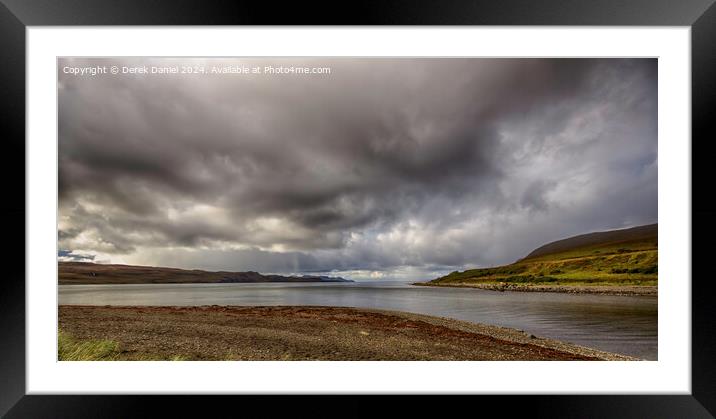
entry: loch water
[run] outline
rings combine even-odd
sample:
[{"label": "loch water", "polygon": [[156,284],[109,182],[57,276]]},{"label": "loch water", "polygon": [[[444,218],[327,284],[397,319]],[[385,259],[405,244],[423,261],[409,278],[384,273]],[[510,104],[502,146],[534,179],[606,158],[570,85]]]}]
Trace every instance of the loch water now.
[{"label": "loch water", "polygon": [[501,292],[476,289],[414,286],[404,281],[382,281],[337,283],[165,284],[59,285],[58,304],[95,305],[161,305],[170,306],[225,305],[253,306],[262,305],[293,305],[338,306],[396,310],[516,328],[532,334],[649,360],[657,360],[657,298],[648,296],[623,296],[530,292]]}]

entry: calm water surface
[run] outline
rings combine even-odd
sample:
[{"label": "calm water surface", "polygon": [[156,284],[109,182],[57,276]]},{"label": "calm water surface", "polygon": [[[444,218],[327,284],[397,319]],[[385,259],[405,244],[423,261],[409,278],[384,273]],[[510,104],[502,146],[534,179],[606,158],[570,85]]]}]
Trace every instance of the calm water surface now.
[{"label": "calm water surface", "polygon": [[421,287],[398,281],[377,281],[348,283],[318,283],[196,284],[87,285],[60,285],[59,290],[59,304],[100,305],[174,305],[181,306],[204,305],[305,305],[358,307],[395,310],[446,317],[475,322],[492,324],[520,329],[533,334],[618,353],[626,354],[650,360],[657,360],[657,297],[583,295],[552,293],[499,292],[476,289]]}]

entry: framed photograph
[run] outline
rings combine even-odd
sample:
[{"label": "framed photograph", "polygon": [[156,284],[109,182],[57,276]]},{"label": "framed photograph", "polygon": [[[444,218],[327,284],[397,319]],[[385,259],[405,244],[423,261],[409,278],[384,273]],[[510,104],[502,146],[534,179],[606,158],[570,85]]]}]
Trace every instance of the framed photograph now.
[{"label": "framed photograph", "polygon": [[[441,8],[429,3],[362,3],[350,17],[320,3],[262,9],[246,4],[198,6],[185,1],[146,5],[6,1],[0,12],[3,45],[2,102],[9,149],[6,180],[22,170],[25,182],[8,182],[7,225],[13,234],[11,273],[3,285],[2,395],[0,410],[10,417],[129,415],[158,402],[186,415],[209,402],[216,407],[296,395],[335,395],[339,404],[360,406],[358,395],[464,395],[458,401],[483,403],[515,413],[578,417],[714,417],[713,323],[708,282],[702,280],[715,209],[694,187],[708,184],[709,123],[713,112],[716,10],[709,1],[666,6],[637,2],[544,2],[537,9],[514,2],[455,2]],[[316,400],[290,398],[293,408],[310,412]],[[223,395],[211,402],[198,400],[199,395]],[[435,410],[421,398],[415,407]]]}]

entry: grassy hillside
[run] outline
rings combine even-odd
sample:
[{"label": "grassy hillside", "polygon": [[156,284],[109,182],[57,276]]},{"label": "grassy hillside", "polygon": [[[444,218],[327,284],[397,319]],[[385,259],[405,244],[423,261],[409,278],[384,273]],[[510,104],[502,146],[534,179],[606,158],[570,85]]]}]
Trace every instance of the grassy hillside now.
[{"label": "grassy hillside", "polygon": [[620,243],[649,243],[653,241],[655,247],[658,235],[658,224],[652,224],[632,228],[585,234],[564,239],[549,243],[534,250],[524,258],[527,259],[534,259],[546,255],[568,252],[575,249],[580,250],[592,248],[598,249],[602,247]]},{"label": "grassy hillside", "polygon": [[430,281],[427,285],[438,285],[492,283],[539,284],[620,285],[656,285],[658,276],[658,245],[657,226],[653,225],[624,230],[618,230],[579,236],[551,243],[537,249],[524,258],[510,265],[489,268],[473,269],[462,272],[454,272],[446,276]]}]

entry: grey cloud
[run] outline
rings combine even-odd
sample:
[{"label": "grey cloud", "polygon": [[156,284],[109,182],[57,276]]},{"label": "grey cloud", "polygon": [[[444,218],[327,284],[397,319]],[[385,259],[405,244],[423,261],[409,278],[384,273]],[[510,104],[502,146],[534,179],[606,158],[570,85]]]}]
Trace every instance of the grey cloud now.
[{"label": "grey cloud", "polygon": [[59,149],[60,245],[139,261],[140,253],[157,255],[144,263],[170,263],[177,252],[200,252],[204,265],[271,271],[394,269],[407,266],[436,268],[499,263],[515,259],[542,242],[595,229],[619,227],[626,223],[656,222],[656,59],[192,59],[181,63],[219,65],[243,63],[250,65],[282,64],[332,67],[331,75],[214,75],[118,76],[76,77],[61,72],[64,65],[166,65],[180,63],[178,58],[64,59],[59,65]]}]

